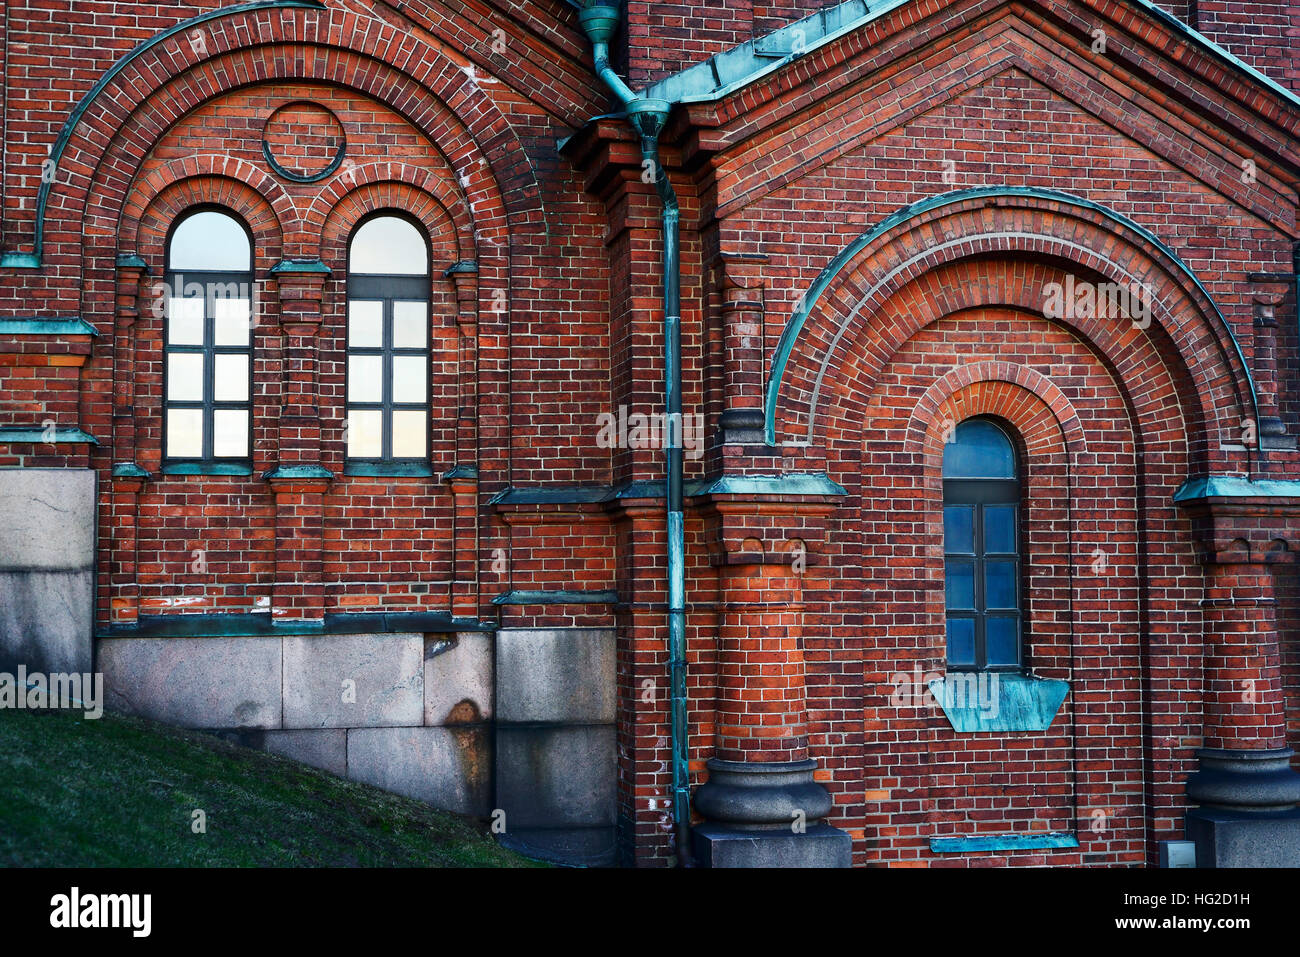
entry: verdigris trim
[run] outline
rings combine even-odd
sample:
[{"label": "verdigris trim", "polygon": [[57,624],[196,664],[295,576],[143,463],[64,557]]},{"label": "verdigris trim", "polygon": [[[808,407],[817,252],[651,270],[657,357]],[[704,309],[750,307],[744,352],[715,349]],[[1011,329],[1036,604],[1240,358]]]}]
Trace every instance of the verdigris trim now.
[{"label": "verdigris trim", "polygon": [[1183,503],[1215,498],[1255,498],[1276,497],[1296,499],[1300,497],[1300,480],[1264,479],[1253,480],[1241,477],[1221,476],[1213,476],[1187,480],[1173,495],[1174,503]]},{"label": "verdigris trim", "polygon": [[[687,498],[718,494],[805,496],[845,496],[848,492],[824,473],[798,473],[786,475],[726,475],[708,479],[694,480],[684,483],[684,494]],[[547,504],[599,504],[623,499],[660,498],[664,496],[664,480],[639,480],[616,486],[574,486],[510,487],[496,494],[488,503],[492,505]]]},{"label": "verdigris trim", "polygon": [[928,682],[929,690],[957,733],[1002,732],[1036,732],[1048,730],[1069,691],[1069,683],[1065,680],[1036,678],[1024,675],[986,672],[952,672]]},{"label": "verdigris trim", "polygon": [[309,100],[295,100],[281,105],[268,117],[263,127],[261,146],[264,158],[274,173],[284,179],[297,184],[311,184],[325,180],[335,172],[342,165],[347,153],[348,144],[345,130],[344,129],[343,141],[329,165],[317,173],[305,174],[296,173],[282,166],[274,157],[266,138],[266,126],[275,115],[286,107],[297,105],[320,106]]},{"label": "verdigris trim", "polygon": [[330,275],[333,271],[319,259],[295,260],[287,260],[283,259],[270,269],[269,275],[277,275],[287,273],[302,273]]},{"label": "verdigris trim", "polygon": [[614,493],[611,486],[558,486],[556,487],[511,487],[503,490],[492,497],[487,504],[576,504],[597,503],[609,500]]},{"label": "verdigris trim", "polygon": [[128,254],[124,253],[117,256],[116,261],[116,266],[120,268],[137,268],[148,269],[148,264],[141,256],[134,254]]},{"label": "verdigris trim", "polygon": [[767,443],[774,446],[776,439],[776,409],[784,372],[806,321],[833,280],[866,246],[901,224],[932,210],[974,199],[1026,197],[1061,203],[1093,211],[1133,231],[1143,240],[1169,258],[1200,292],[1210,305],[1233,346],[1249,387],[1253,413],[1258,420],[1258,399],[1254,380],[1239,341],[1214,299],[1198,277],[1173,250],[1148,230],[1127,217],[1093,201],[1057,190],[1035,187],[976,187],[927,197],[897,211],[844,248],[821,272],[800,300],[803,305],[786,324],[777,343],[766,397],[765,430]]},{"label": "verdigris trim", "polygon": [[703,483],[690,494],[697,495],[739,494],[746,495],[814,496],[846,496],[848,491],[823,473],[804,473],[777,476],[743,475],[728,475]]},{"label": "verdigris trim", "polygon": [[497,606],[508,605],[601,604],[614,604],[619,601],[618,592],[613,590],[591,591],[567,590],[538,590],[534,591],[524,590],[516,590],[497,596],[492,600],[492,604]]},{"label": "verdigris trim", "polygon": [[[49,158],[57,172],[64,151],[81,119],[93,102],[126,67],[155,46],[200,24],[230,15],[273,9],[297,9],[325,10],[325,4],[319,0],[255,0],[208,11],[182,21],[141,42],[110,67],[81,99],[69,115],[49,153]],[[44,178],[39,188],[36,209],[33,253],[6,253],[0,256],[0,268],[39,269],[42,265],[44,230],[44,216],[52,183]]]},{"label": "verdigris trim", "polygon": [[335,477],[333,472],[319,465],[292,465],[288,466],[278,466],[263,473],[262,478],[266,480],[291,480],[295,479],[312,480],[331,480]]},{"label": "verdigris trim", "polygon": [[442,474],[440,478],[444,481],[459,479],[473,480],[477,480],[479,476],[478,470],[476,466],[468,465],[458,465]]},{"label": "verdigris trim", "polygon": [[77,428],[56,428],[52,430],[52,437],[47,437],[47,430],[39,428],[4,427],[0,429],[0,444],[18,444],[22,443],[41,444],[79,444],[98,445],[97,440],[89,434]]},{"label": "verdigris trim", "polygon": [[[886,0],[868,3],[864,0],[847,0],[835,6],[825,8],[768,34],[740,44],[664,78],[645,88],[641,95],[667,100],[672,103],[714,102],[723,99],[865,25],[903,4],[907,0]],[[1134,6],[1147,12],[1235,71],[1251,78],[1294,106],[1300,106],[1300,96],[1239,59],[1226,49],[1184,23],[1149,0],[1129,0]]]},{"label": "verdigris trim", "polygon": [[479,271],[477,261],[473,260],[461,260],[444,270],[443,277],[448,277],[458,274],[474,274]]},{"label": "verdigris trim", "polygon": [[196,475],[251,476],[255,470],[249,465],[234,463],[175,463],[162,466],[158,474],[179,476]]},{"label": "verdigris trim", "polygon": [[433,468],[426,463],[351,463],[345,465],[343,474],[347,476],[364,477],[430,477],[435,474]]},{"label": "verdigris trim", "polygon": [[79,336],[99,337],[96,328],[79,317],[58,317],[56,318],[10,318],[0,319],[0,335]]},{"label": "verdigris trim", "polygon": [[265,637],[295,634],[446,633],[496,630],[493,623],[429,612],[390,612],[386,613],[343,613],[327,614],[322,622],[273,620],[269,613],[193,614],[152,615],[141,616],[136,622],[97,625],[96,638],[175,637]]},{"label": "verdigris trim", "polygon": [[147,479],[151,477],[149,472],[134,463],[126,462],[114,464],[111,471],[111,475],[116,478]]},{"label": "verdigris trim", "polygon": [[1033,835],[1017,834],[936,838],[930,838],[930,849],[933,853],[947,854],[974,853],[978,852],[1076,848],[1080,846],[1076,835],[1065,831]]}]

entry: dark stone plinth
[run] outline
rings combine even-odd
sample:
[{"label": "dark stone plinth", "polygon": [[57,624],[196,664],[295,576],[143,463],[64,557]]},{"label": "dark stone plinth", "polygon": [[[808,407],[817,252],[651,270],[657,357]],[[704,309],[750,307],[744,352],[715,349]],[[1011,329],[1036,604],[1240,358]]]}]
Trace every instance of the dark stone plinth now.
[{"label": "dark stone plinth", "polygon": [[1186,812],[1187,838],[1196,844],[1196,865],[1201,868],[1271,867],[1300,867],[1300,811],[1296,806],[1300,798],[1300,777],[1290,768],[1291,748],[1252,751],[1246,750],[1205,749],[1198,752],[1199,768],[1187,781],[1187,798],[1200,805]]},{"label": "dark stone plinth", "polygon": [[766,441],[765,418],[762,409],[726,409],[719,418],[722,445],[764,445]]},{"label": "dark stone plinth", "polygon": [[752,830],[725,824],[707,823],[693,828],[693,844],[697,866],[715,868],[844,868],[851,866],[851,840],[848,834],[825,823],[812,824],[800,835],[789,830]]},{"label": "dark stone plinth", "polygon": [[693,849],[700,867],[850,867],[852,841],[847,834],[818,820],[832,810],[833,800],[824,787],[813,779],[816,761],[749,763],[713,759],[708,762],[710,778],[697,792],[693,806],[709,821],[693,830]]},{"label": "dark stone plinth", "polygon": [[1261,813],[1203,807],[1189,810],[1186,815],[1186,836],[1196,844],[1196,867],[1201,868],[1225,868],[1300,867],[1300,811]]}]

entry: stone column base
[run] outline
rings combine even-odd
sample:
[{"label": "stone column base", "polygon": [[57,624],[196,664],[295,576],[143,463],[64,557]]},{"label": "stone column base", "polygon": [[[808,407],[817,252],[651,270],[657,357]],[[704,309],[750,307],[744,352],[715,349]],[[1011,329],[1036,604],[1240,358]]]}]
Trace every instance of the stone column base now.
[{"label": "stone column base", "polygon": [[1187,837],[1195,843],[1198,868],[1271,867],[1300,867],[1300,810],[1295,806],[1300,798],[1300,777],[1288,766],[1293,750],[1284,748],[1260,751],[1204,749],[1198,753],[1200,768],[1187,780],[1187,797],[1201,805],[1188,811],[1185,818]]},{"label": "stone column base", "polygon": [[851,839],[847,833],[818,820],[830,811],[834,803],[825,788],[813,779],[816,761],[746,763],[713,759],[708,762],[710,779],[698,790],[694,804],[697,810],[709,820],[693,829],[693,849],[699,867],[724,868],[771,867],[849,867],[851,863]]},{"label": "stone column base", "polygon": [[818,823],[808,826],[804,833],[798,835],[790,830],[753,830],[725,824],[707,823],[693,828],[693,848],[698,867],[720,868],[846,868],[851,866],[851,839],[848,834],[828,824]]},{"label": "stone column base", "polygon": [[1192,809],[1186,813],[1185,822],[1187,838],[1196,844],[1196,867],[1201,868],[1229,868],[1300,867],[1300,810],[1268,813],[1234,811],[1226,809],[1205,807]]}]

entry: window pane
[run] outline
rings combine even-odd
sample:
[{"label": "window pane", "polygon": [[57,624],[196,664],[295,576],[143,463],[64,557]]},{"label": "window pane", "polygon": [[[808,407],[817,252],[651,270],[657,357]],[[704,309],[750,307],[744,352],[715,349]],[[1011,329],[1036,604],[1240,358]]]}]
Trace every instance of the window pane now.
[{"label": "window pane", "polygon": [[425,349],[428,345],[428,329],[427,304],[422,301],[393,301],[393,348],[412,348]]},{"label": "window pane", "polygon": [[392,401],[399,403],[414,403],[425,404],[427,395],[426,375],[427,359],[423,356],[394,356],[393,361],[393,382]]},{"label": "window pane", "polygon": [[380,458],[382,454],[382,413],[378,410],[351,410],[348,415],[346,426],[347,453],[349,457],[372,459]]},{"label": "window pane", "polygon": [[974,566],[970,561],[947,561],[945,568],[945,593],[947,608],[952,609],[975,609]]},{"label": "window pane", "polygon": [[204,334],[204,302],[202,298],[171,298],[168,302],[168,318],[167,327],[168,345],[202,345]]},{"label": "window pane", "polygon": [[946,443],[944,448],[943,475],[944,479],[965,478],[1015,478],[1015,458],[1010,441],[1002,430],[986,420],[972,419],[959,424],[956,429],[954,442]]},{"label": "window pane", "polygon": [[422,411],[397,410],[392,413],[393,429],[392,452],[393,458],[423,458],[426,454],[426,413]]},{"label": "window pane", "polygon": [[974,665],[975,661],[974,632],[974,620],[967,618],[947,618],[947,662],[952,665]]},{"label": "window pane", "polygon": [[974,554],[974,506],[949,506],[944,508],[944,552],[953,553]]},{"label": "window pane", "polygon": [[201,211],[185,218],[177,227],[172,235],[169,250],[168,268],[172,270],[235,271],[247,271],[251,269],[251,249],[248,237],[241,224],[230,216],[216,211]]},{"label": "window pane", "polygon": [[1015,562],[1007,560],[988,560],[985,565],[985,608],[1012,609],[1016,608]]},{"label": "window pane", "polygon": [[213,414],[214,444],[214,457],[248,457],[248,412],[244,410],[215,410]]},{"label": "window pane", "polygon": [[376,301],[350,300],[349,305],[349,321],[348,344],[349,348],[380,348],[382,344],[382,325],[383,303]]},{"label": "window pane", "polygon": [[1015,506],[985,506],[984,511],[984,547],[986,553],[1013,554],[1017,551],[1015,529]]},{"label": "window pane", "polygon": [[1015,665],[1019,663],[1017,631],[1017,619],[1010,617],[988,617],[985,624],[986,632],[986,657],[988,665]]},{"label": "window pane", "polygon": [[204,397],[204,356],[200,353],[169,353],[167,357],[167,400],[172,401],[202,401]]},{"label": "window pane", "polygon": [[353,355],[348,357],[348,401],[353,403],[382,401],[382,357],[375,355]]},{"label": "window pane", "polygon": [[354,235],[350,248],[349,273],[375,274],[428,275],[428,254],[424,238],[418,229],[406,219],[394,216],[379,216],[367,221]]},{"label": "window pane", "polygon": [[250,300],[245,298],[219,298],[214,300],[214,336],[215,344],[221,346],[247,346],[249,342],[251,323]]},{"label": "window pane", "polygon": [[249,397],[249,357],[245,354],[217,354],[214,359],[215,365],[214,400],[220,402],[247,402]]},{"label": "window pane", "polygon": [[181,409],[169,408],[166,413],[167,427],[166,439],[167,445],[166,455],[171,458],[200,458],[203,454],[203,412],[199,409]]}]

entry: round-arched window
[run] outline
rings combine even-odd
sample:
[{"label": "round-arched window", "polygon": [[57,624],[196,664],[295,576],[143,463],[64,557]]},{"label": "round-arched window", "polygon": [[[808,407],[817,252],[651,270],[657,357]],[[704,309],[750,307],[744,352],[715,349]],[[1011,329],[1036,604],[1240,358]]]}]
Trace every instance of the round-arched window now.
[{"label": "round-arched window", "polygon": [[1001,425],[988,418],[971,418],[957,425],[943,455],[946,631],[947,664],[950,670],[1011,670],[1023,667],[1020,571],[1020,506],[1021,492],[1016,451],[1010,437]]},{"label": "round-arched window", "polygon": [[254,286],[252,236],[243,222],[223,209],[201,207],[183,214],[173,225],[168,238],[165,287],[163,467],[178,471],[187,466],[251,462],[251,404],[252,382],[251,343]]},{"label": "round-arched window", "polygon": [[354,231],[349,246],[347,357],[347,418],[346,445],[348,468],[353,472],[428,472],[430,413],[430,257],[428,241],[422,229],[406,217],[382,212],[363,221]]}]

